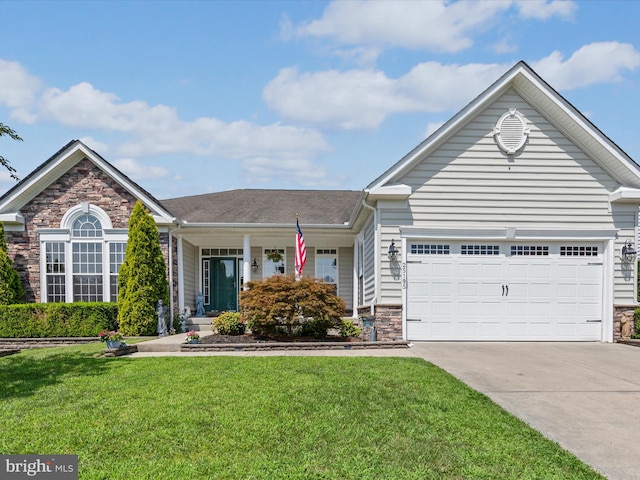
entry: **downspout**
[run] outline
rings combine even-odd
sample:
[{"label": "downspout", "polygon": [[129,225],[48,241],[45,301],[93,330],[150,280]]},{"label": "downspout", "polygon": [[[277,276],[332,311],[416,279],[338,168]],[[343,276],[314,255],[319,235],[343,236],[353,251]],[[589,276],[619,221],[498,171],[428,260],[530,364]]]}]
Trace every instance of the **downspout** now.
[{"label": "downspout", "polygon": [[379,262],[378,229],[378,218],[377,209],[367,203],[365,198],[363,198],[362,203],[363,207],[367,208],[373,211],[374,219],[374,293],[373,297],[371,301],[370,310],[371,315],[375,315],[375,303],[377,302],[378,284],[378,266]]}]

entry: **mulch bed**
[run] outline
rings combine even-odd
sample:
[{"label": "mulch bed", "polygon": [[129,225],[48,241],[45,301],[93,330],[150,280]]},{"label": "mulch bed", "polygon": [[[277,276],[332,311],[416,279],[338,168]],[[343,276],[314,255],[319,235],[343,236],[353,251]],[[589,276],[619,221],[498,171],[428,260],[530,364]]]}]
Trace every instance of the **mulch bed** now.
[{"label": "mulch bed", "polygon": [[358,338],[346,338],[339,336],[329,336],[325,338],[319,339],[311,337],[264,337],[248,334],[237,336],[212,334],[214,335],[205,336],[200,338],[200,344],[237,344],[244,343],[248,344],[263,343],[304,342],[335,342],[339,343],[359,341],[361,340]]}]

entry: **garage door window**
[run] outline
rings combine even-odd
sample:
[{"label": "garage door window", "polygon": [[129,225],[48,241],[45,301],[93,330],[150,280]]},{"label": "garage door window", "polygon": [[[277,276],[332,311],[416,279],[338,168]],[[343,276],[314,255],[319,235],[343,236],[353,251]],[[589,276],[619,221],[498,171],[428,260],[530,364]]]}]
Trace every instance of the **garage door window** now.
[{"label": "garage door window", "polygon": [[461,245],[461,255],[500,255],[500,247],[497,245]]},{"label": "garage door window", "polygon": [[448,255],[450,252],[450,246],[443,244],[411,244],[410,251],[411,249],[411,254],[424,255]]},{"label": "garage door window", "polygon": [[541,246],[519,245],[511,245],[511,256],[549,256],[549,246]]},{"label": "garage door window", "polygon": [[560,246],[560,256],[578,256],[582,257],[589,256],[598,256],[598,246]]}]

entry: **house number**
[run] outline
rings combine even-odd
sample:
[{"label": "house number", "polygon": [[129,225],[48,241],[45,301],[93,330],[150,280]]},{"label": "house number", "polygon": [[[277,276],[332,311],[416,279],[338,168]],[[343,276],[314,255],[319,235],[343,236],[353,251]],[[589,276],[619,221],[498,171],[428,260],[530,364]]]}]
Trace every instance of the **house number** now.
[{"label": "house number", "polygon": [[407,268],[406,263],[403,263],[402,266],[402,287],[403,289],[407,289]]}]

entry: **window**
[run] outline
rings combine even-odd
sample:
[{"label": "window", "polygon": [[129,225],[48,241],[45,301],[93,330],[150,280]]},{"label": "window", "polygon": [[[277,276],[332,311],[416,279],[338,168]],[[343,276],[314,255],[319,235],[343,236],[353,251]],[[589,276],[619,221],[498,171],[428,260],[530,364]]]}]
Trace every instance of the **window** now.
[{"label": "window", "polygon": [[549,246],[540,246],[518,245],[511,245],[511,256],[549,256]]},{"label": "window", "polygon": [[450,252],[450,246],[445,244],[411,244],[410,249],[410,254],[425,255],[448,255]]},{"label": "window", "polygon": [[41,299],[46,302],[105,301],[117,301],[118,293],[118,275],[125,256],[127,235],[127,229],[113,229],[108,215],[98,207],[84,203],[72,208],[64,215],[59,228],[38,230],[42,242],[41,284],[43,288]]},{"label": "window", "polygon": [[102,301],[103,297],[102,260],[102,243],[72,243],[73,261],[73,302],[78,301],[91,302]]},{"label": "window", "polygon": [[337,251],[336,249],[316,249],[316,277],[323,281],[323,283],[334,285],[337,293],[338,276]]},{"label": "window", "polygon": [[64,302],[66,298],[65,269],[65,244],[62,242],[51,242],[46,244],[46,278],[47,302]]},{"label": "window", "polygon": [[500,255],[500,249],[498,245],[461,245],[461,255]]},{"label": "window", "polygon": [[560,246],[560,256],[598,256],[598,246]]},{"label": "window", "polygon": [[110,302],[118,302],[118,295],[119,291],[118,286],[118,277],[121,265],[123,264],[126,251],[126,243],[120,242],[109,243],[109,266],[110,288]]}]

